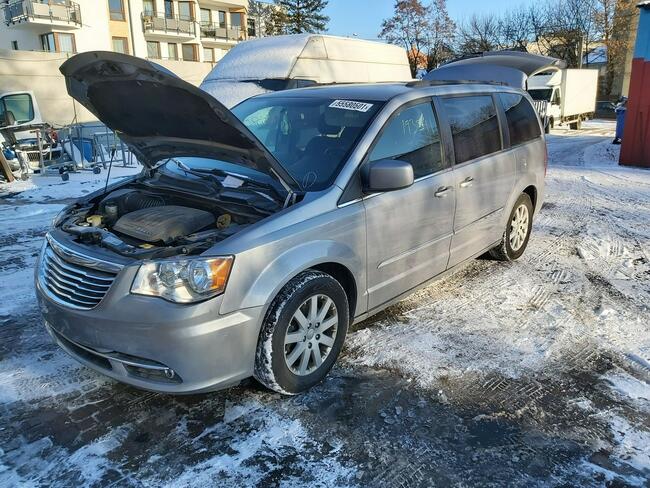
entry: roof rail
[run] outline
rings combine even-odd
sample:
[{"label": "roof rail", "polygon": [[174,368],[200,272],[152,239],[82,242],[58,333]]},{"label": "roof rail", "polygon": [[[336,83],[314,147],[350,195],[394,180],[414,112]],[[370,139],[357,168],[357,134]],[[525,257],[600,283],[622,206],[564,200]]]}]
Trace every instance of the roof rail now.
[{"label": "roof rail", "polygon": [[474,84],[491,85],[506,86],[506,83],[493,81],[465,80],[418,80],[407,83],[405,86],[411,88],[420,88],[424,87],[437,86],[459,84]]}]

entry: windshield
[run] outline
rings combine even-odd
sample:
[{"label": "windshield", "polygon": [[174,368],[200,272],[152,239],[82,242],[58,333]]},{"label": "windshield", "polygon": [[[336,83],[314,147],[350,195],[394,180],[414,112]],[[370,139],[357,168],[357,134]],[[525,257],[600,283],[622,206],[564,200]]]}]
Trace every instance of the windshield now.
[{"label": "windshield", "polygon": [[550,101],[551,99],[552,92],[552,88],[548,88],[550,89],[532,89],[528,91],[533,100],[546,101]]},{"label": "windshield", "polygon": [[305,191],[320,191],[331,185],[355,144],[380,108],[382,104],[374,101],[321,99],[322,98],[262,97],[244,101],[233,109],[233,113],[247,126],[291,175]]}]

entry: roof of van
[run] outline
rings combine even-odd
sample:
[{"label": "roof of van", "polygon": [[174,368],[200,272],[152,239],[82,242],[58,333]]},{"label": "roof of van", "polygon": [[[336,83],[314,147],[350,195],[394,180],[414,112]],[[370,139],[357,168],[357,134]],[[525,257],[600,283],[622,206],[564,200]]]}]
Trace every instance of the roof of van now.
[{"label": "roof of van", "polygon": [[317,34],[296,34],[293,35],[272,36],[241,42],[228,51],[203,81],[220,80],[284,79],[289,77],[298,59],[321,59],[336,60],[340,58],[346,61],[370,63],[376,62],[389,65],[409,65],[403,48],[393,45],[374,41]]},{"label": "roof of van", "polygon": [[474,91],[478,88],[487,89],[491,91],[514,91],[511,87],[487,83],[472,83],[460,81],[446,81],[448,82],[390,83],[344,84],[324,85],[297,89],[274,92],[257,96],[253,98],[277,97],[282,98],[306,98],[353,99],[369,101],[380,101],[385,102],[405,93],[415,90],[438,87],[475,87],[467,91]]}]

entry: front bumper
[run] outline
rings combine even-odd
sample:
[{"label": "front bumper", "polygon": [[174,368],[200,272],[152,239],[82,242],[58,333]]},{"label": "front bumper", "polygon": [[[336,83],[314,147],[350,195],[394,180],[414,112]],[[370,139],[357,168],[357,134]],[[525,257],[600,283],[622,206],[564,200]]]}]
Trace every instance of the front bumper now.
[{"label": "front bumper", "polygon": [[130,295],[130,288],[138,266],[126,266],[119,273],[107,294],[96,307],[86,310],[69,307],[52,297],[37,277],[35,281],[39,306],[48,330],[57,343],[79,362],[119,381],[144,389],[161,392],[183,394],[216,390],[230,386],[252,375],[259,332],[263,315],[263,307],[250,308],[225,315],[219,314],[222,296],[193,305],[174,304],[158,298]]}]

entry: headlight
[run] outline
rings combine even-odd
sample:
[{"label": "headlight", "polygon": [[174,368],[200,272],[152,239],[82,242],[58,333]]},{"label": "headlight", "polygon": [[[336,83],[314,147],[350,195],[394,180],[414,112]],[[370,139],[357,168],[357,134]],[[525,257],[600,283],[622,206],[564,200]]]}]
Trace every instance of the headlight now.
[{"label": "headlight", "polygon": [[224,292],[234,259],[231,255],[226,257],[206,258],[192,258],[146,262],[140,268],[132,285],[131,292],[136,294],[161,297],[168,300],[179,303],[190,303],[200,301],[215,296]]}]

